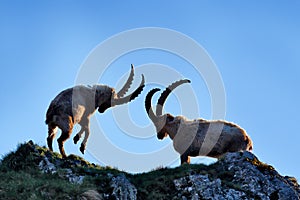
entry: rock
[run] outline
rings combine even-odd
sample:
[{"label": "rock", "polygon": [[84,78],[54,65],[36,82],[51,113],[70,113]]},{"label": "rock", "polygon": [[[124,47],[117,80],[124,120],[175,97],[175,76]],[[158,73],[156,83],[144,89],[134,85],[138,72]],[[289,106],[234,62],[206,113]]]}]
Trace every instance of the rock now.
[{"label": "rock", "polygon": [[[237,152],[235,153],[227,153],[221,158],[215,166],[218,166],[218,172],[226,172],[227,176],[232,175],[226,179],[221,180],[219,177],[210,178],[208,174],[203,175],[199,174],[190,175],[177,179],[173,180],[177,193],[177,197],[181,199],[255,199],[269,200],[270,199],[279,199],[300,200],[300,188],[296,180],[290,177],[282,177],[276,172],[272,166],[263,163],[258,160],[256,156],[249,152]],[[213,175],[223,177],[220,175],[217,174]]]},{"label": "rock", "polygon": [[112,196],[118,200],[125,200],[129,199],[132,200],[136,200],[137,198],[137,190],[135,186],[129,182],[127,178],[123,174],[116,177],[112,177],[111,183],[111,187],[113,188]]},{"label": "rock", "polygon": [[39,169],[44,173],[49,173],[53,174],[57,172],[57,170],[54,164],[50,162],[48,158],[45,155],[41,161],[40,161],[39,165]]},{"label": "rock", "polygon": [[246,194],[240,191],[236,191],[232,189],[228,189],[224,190],[220,179],[210,180],[207,175],[200,175],[196,174],[198,175],[189,175],[189,176],[174,180],[174,184],[178,192],[178,197],[182,199],[235,199],[239,199],[245,196],[246,196]]},{"label": "rock", "polygon": [[230,153],[226,154],[221,162],[228,166],[227,170],[234,172],[234,178],[231,183],[240,185],[242,190],[252,193],[253,197],[257,197],[261,199],[269,199],[270,196],[276,199],[299,199],[300,194],[299,191],[299,184],[298,187],[298,193],[292,184],[287,181],[275,171],[273,167],[259,161],[256,156],[249,152],[244,152],[242,153]]},{"label": "rock", "polygon": [[74,174],[71,169],[65,168],[67,169],[63,169],[60,173],[60,176],[67,178],[69,181],[70,182],[76,184],[82,184],[83,182],[84,176]]},{"label": "rock", "polygon": [[[71,169],[67,168],[64,168],[60,170],[59,175],[64,178],[66,178],[70,181],[69,182],[77,184],[82,184],[83,182],[84,176],[74,174]],[[44,173],[49,173],[53,174],[57,173],[57,169],[55,165],[49,161],[49,160],[45,155],[41,161],[40,161],[39,165],[39,169]]]},{"label": "rock", "polygon": [[[64,178],[66,178],[70,181],[69,182],[77,184],[82,184],[83,182],[84,176],[79,176],[73,173],[71,169],[65,168],[67,169],[64,169],[60,170],[59,175]],[[49,173],[53,174],[57,173],[57,170],[54,164],[49,161],[47,157],[44,158],[44,159],[40,161],[39,165],[39,169],[44,173]]]},{"label": "rock", "polygon": [[89,190],[85,192],[78,197],[79,200],[102,200],[104,199],[103,196],[96,191],[94,190]]}]

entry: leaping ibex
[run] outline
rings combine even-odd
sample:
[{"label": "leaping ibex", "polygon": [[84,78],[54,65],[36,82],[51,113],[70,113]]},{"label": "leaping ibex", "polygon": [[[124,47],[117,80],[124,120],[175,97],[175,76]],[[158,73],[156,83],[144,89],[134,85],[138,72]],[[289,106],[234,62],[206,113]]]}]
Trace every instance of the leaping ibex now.
[{"label": "leaping ibex", "polygon": [[52,143],[57,131],[57,127],[61,129],[62,133],[58,139],[59,149],[62,156],[66,157],[64,149],[64,143],[70,136],[72,132],[73,126],[77,123],[81,126],[81,130],[76,135],[73,139],[75,144],[77,143],[84,131],[85,132],[85,136],[79,150],[84,154],[87,141],[90,133],[89,126],[89,122],[90,116],[94,113],[97,108],[100,113],[102,113],[107,109],[111,107],[129,102],[137,97],[142,91],[145,85],[144,77],[142,74],[142,80],[138,88],[131,94],[125,97],[124,96],[129,89],[134,77],[134,68],[131,64],[131,72],[127,81],[121,90],[117,94],[115,89],[105,85],[99,85],[87,86],[79,85],[65,90],[58,94],[51,103],[46,114],[46,123],[48,126],[48,132],[47,143],[50,150],[53,152]]},{"label": "leaping ibex", "polygon": [[156,115],[154,112],[151,105],[151,101],[154,94],[160,90],[157,88],[153,89],[147,94],[145,102],[145,107],[149,117],[155,125],[157,133],[157,137],[161,140],[168,135],[173,141],[173,145],[176,151],[180,154],[181,164],[190,162],[190,156],[194,157],[197,156],[205,156],[217,158],[227,152],[232,152],[248,150],[252,150],[252,142],[246,131],[237,125],[223,120],[214,120],[216,121],[200,119],[189,120],[182,116],[174,116],[170,114],[166,114],[162,115],[163,106],[168,96],[175,88],[184,83],[190,83],[190,80],[185,79],[175,82],[166,88],[158,100],[156,108]]}]

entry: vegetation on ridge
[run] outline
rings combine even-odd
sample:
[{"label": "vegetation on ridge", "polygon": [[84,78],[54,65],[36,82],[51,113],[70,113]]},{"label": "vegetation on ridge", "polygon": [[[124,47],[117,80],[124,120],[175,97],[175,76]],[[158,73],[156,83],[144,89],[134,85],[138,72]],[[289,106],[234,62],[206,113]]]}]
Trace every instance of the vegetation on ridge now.
[{"label": "vegetation on ridge", "polygon": [[[173,169],[167,168],[160,168],[147,173],[135,174],[131,174],[109,167],[104,167],[90,163],[78,156],[73,155],[69,155],[66,159],[62,159],[61,154],[50,152],[47,148],[39,146],[30,141],[19,145],[16,151],[8,154],[3,157],[0,163],[0,199],[78,199],[85,192],[91,190],[96,191],[103,196],[103,199],[116,199],[112,195],[113,191],[112,182],[112,178],[122,175],[126,177],[129,181],[137,190],[137,199],[177,199],[174,180],[194,175],[206,175],[211,180],[220,179],[222,187],[232,189],[243,192],[253,199],[258,198],[244,189],[239,183],[233,183],[234,176],[234,172],[226,169],[224,163],[218,162],[209,166],[198,164],[186,164]],[[245,161],[256,167],[260,172],[276,175],[274,168],[261,162],[255,158],[255,159],[246,158]],[[41,164],[46,159],[51,163],[55,169],[46,172],[41,168]],[[297,181],[292,179],[287,179],[293,184],[298,187]],[[77,181],[71,181],[69,176],[74,176]]]}]

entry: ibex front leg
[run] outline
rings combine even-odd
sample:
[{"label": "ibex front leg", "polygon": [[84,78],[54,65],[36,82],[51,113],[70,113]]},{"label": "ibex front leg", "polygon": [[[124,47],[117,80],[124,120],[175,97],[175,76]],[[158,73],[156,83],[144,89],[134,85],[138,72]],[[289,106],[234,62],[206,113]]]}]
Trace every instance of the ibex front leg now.
[{"label": "ibex front leg", "polygon": [[78,144],[77,143],[81,137],[82,135],[85,130],[81,125],[81,128],[79,132],[75,135],[73,139],[74,143],[74,144]]},{"label": "ibex front leg", "polygon": [[75,137],[77,137],[78,134],[80,136],[78,136],[79,138],[84,131],[85,133],[85,135],[82,144],[81,142],[80,150],[82,153],[83,155],[85,150],[85,149],[88,138],[90,134],[89,119],[84,120],[80,125],[82,126],[82,127],[79,133],[74,137],[74,143],[75,141]]}]

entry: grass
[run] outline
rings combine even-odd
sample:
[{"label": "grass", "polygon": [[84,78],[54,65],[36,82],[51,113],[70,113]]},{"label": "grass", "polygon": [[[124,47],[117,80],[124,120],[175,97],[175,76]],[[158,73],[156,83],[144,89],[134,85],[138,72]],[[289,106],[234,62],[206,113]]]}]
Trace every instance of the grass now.
[{"label": "grass", "polygon": [[[103,167],[89,163],[79,156],[71,155],[66,160],[62,160],[60,154],[49,152],[47,148],[38,146],[30,142],[24,144],[20,144],[15,152],[12,152],[3,157],[0,164],[0,199],[76,199],[79,195],[88,190],[96,190],[102,193],[109,192],[110,188],[109,184],[110,180],[107,174],[117,175],[121,171],[107,167]],[[57,169],[57,173],[49,174],[41,172],[38,166],[44,156],[47,156],[50,162],[55,163]],[[64,169],[72,169],[72,172],[77,175],[84,175],[85,177],[82,184],[77,184],[71,183],[61,174],[64,174]]]},{"label": "grass", "polygon": [[256,158],[255,158],[252,160],[251,160],[248,158],[246,158],[246,160],[256,166],[260,172],[261,171],[263,173],[267,171],[271,172],[275,170],[272,166],[265,163],[261,162]]},{"label": "grass", "polygon": [[62,179],[55,175],[44,174],[36,172],[34,174],[22,171],[11,171],[4,173],[0,173],[0,199],[69,199],[81,193],[85,189],[78,185],[69,183],[67,180]]}]

